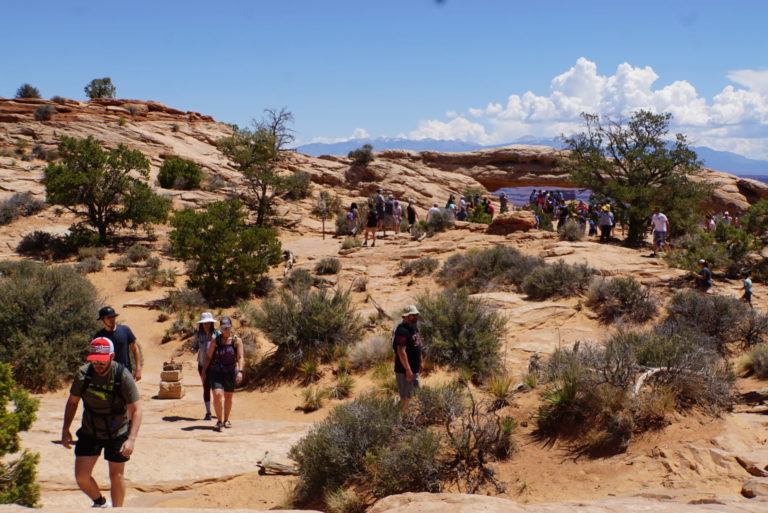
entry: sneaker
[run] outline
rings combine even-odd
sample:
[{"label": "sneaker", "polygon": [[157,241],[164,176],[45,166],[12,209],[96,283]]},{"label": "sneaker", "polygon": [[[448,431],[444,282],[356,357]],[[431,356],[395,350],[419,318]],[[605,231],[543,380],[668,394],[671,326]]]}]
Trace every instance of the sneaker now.
[{"label": "sneaker", "polygon": [[211,414],[210,413],[206,413],[204,419],[202,420],[208,421],[212,420]]},{"label": "sneaker", "polygon": [[100,496],[99,498],[93,501],[93,503],[92,508],[109,508],[111,504],[109,504],[104,496]]}]

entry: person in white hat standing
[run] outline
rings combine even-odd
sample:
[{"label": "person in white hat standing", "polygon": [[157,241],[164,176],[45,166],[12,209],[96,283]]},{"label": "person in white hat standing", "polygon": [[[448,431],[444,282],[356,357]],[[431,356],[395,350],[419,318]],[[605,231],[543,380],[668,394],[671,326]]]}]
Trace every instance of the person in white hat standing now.
[{"label": "person in white hat standing", "polygon": [[207,421],[212,420],[211,413],[211,381],[203,372],[210,344],[218,337],[221,336],[221,332],[213,328],[216,321],[210,312],[204,312],[198,322],[198,328],[191,349],[193,353],[197,353],[198,357],[198,370],[203,386],[203,399],[206,413],[203,419]]},{"label": "person in white hat standing", "polygon": [[393,339],[393,348],[395,352],[395,363],[394,367],[400,401],[401,412],[405,412],[415,391],[420,385],[419,374],[422,364],[422,348],[417,325],[419,312],[415,305],[408,305],[402,315],[403,321],[396,327]]},{"label": "person in white hat standing", "polygon": [[61,439],[62,445],[69,450],[73,441],[70,428],[82,398],[84,409],[81,428],[76,433],[78,439],[75,445],[75,478],[80,489],[93,500],[93,507],[108,507],[107,501],[101,494],[98,484],[92,476],[92,471],[103,449],[105,458],[109,463],[110,486],[112,505],[122,508],[125,496],[124,468],[132,453],[142,420],[142,412],[140,395],[131,372],[123,365],[114,361],[115,355],[113,342],[104,336],[92,340],[86,364],[79,369],[70,388],[70,394],[66,404]]}]

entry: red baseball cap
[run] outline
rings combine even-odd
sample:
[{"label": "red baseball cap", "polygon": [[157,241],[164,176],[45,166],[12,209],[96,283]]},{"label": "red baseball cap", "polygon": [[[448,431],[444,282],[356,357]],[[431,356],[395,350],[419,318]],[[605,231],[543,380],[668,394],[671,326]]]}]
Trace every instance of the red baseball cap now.
[{"label": "red baseball cap", "polygon": [[91,341],[90,346],[90,352],[87,358],[87,361],[109,362],[111,354],[114,354],[114,347],[112,341],[105,337],[99,337]]}]

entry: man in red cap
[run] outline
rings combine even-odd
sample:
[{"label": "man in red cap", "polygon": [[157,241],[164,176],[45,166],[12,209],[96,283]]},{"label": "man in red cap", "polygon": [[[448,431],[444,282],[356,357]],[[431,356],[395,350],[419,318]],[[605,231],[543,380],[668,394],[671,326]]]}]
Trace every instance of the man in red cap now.
[{"label": "man in red cap", "polygon": [[93,469],[103,449],[109,465],[112,505],[116,507],[122,507],[125,495],[124,472],[125,463],[133,452],[135,442],[142,420],[140,395],[130,371],[123,365],[114,361],[115,354],[113,342],[103,336],[91,341],[87,364],[79,369],[71,386],[65,410],[61,441],[63,446],[69,450],[73,440],[70,429],[81,398],[84,406],[82,425],[76,433],[78,439],[75,445],[75,475],[79,488],[92,499],[94,507],[107,507],[106,499],[102,496],[98,485],[92,476]]}]

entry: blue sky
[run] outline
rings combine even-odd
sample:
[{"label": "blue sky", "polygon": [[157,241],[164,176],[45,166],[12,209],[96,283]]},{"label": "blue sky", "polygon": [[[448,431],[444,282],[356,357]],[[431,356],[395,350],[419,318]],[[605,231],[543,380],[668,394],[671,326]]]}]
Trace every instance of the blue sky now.
[{"label": "blue sky", "polygon": [[157,100],[177,108],[213,115],[218,120],[245,125],[265,108],[285,106],[294,113],[298,141],[335,140],[357,135],[456,138],[484,143],[504,142],[525,135],[550,136],[578,129],[578,114],[582,109],[618,117],[640,107],[674,111],[678,130],[688,133],[694,143],[768,159],[768,1],[646,1],[642,2],[454,0],[302,0],[246,1],[153,0],[87,2],[78,0],[40,1],[34,3],[10,2],[3,6],[1,40],[5,49],[0,70],[0,96],[11,97],[24,81],[37,86],[45,98],[55,95],[84,99],[83,86],[92,78],[109,76],[117,86],[119,97]]}]

